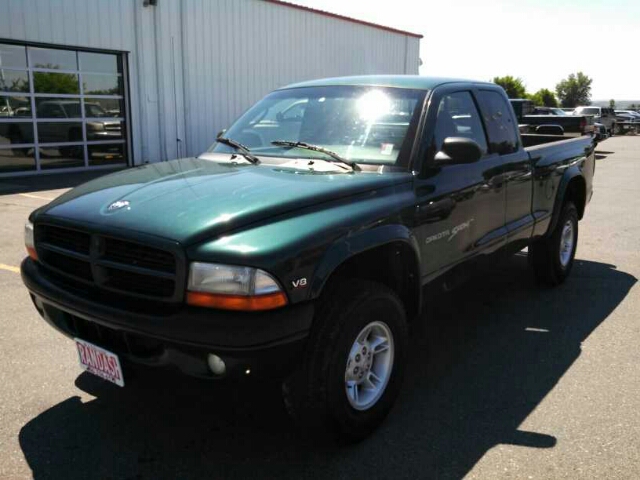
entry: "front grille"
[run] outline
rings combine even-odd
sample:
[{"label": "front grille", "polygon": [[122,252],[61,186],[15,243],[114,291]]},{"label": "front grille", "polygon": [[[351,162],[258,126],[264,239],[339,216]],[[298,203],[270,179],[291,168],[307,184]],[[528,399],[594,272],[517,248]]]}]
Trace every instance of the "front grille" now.
[{"label": "front grille", "polygon": [[173,279],[163,278],[124,271],[113,268],[104,268],[106,278],[104,282],[105,286],[115,289],[119,289],[133,292],[139,294],[147,295],[149,292],[153,292],[157,295],[163,297],[169,297],[173,295],[175,284]]},{"label": "front grille", "polygon": [[92,280],[91,264],[87,261],[81,260],[53,251],[47,249],[43,247],[42,250],[43,253],[40,258],[43,263],[47,264],[56,269],[83,280],[91,282]]},{"label": "front grille", "polygon": [[49,226],[50,225],[41,225],[39,228],[39,242],[50,244],[67,250],[86,255],[89,255],[90,249],[90,235],[87,233],[75,230]]},{"label": "front grille", "polygon": [[111,238],[105,238],[104,258],[108,260],[121,263],[170,273],[175,271],[175,258],[171,253],[161,250],[130,242]]},{"label": "front grille", "polygon": [[41,263],[50,269],[67,277],[101,289],[129,296],[170,301],[178,300],[180,294],[178,290],[179,278],[176,257],[173,252],[130,241],[69,228],[45,224],[36,224],[35,229],[36,246]]}]

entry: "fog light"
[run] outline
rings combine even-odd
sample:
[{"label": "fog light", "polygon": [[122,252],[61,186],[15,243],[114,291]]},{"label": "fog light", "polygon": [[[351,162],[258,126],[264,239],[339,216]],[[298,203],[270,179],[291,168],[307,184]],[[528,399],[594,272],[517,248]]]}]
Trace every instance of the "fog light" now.
[{"label": "fog light", "polygon": [[223,360],[219,356],[210,353],[207,357],[207,362],[210,369],[215,375],[223,375],[226,371],[226,366]]}]

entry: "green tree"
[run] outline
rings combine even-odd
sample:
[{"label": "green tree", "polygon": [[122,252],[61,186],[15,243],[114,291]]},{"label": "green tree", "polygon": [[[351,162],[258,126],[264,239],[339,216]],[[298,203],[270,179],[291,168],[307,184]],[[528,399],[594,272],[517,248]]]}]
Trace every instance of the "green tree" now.
[{"label": "green tree", "polygon": [[616,107],[616,103],[614,99],[610,99],[609,103],[609,107],[613,109],[617,108]]},{"label": "green tree", "polygon": [[45,93],[68,94],[75,94],[79,93],[79,88],[77,76],[73,74],[46,72],[34,72],[33,77],[35,92]]},{"label": "green tree", "polygon": [[559,82],[556,86],[556,93],[563,107],[576,107],[582,105],[589,105],[591,102],[591,85],[593,80],[582,72],[577,72],[577,74],[571,74],[565,79]]},{"label": "green tree", "polygon": [[544,88],[539,90],[534,94],[529,97],[534,103],[536,105],[540,105],[548,107],[558,107],[559,105],[556,97],[554,93],[548,89]]},{"label": "green tree", "polygon": [[527,96],[526,89],[522,79],[511,76],[506,76],[502,77],[494,77],[492,81],[494,83],[501,86],[506,92],[509,98],[526,98]]},{"label": "green tree", "polygon": [[[50,72],[34,72],[33,75],[34,89],[36,93],[76,94],[79,94],[79,84],[77,75],[64,73]],[[37,67],[46,68],[57,69],[57,66],[49,64],[44,65],[36,65]]]}]

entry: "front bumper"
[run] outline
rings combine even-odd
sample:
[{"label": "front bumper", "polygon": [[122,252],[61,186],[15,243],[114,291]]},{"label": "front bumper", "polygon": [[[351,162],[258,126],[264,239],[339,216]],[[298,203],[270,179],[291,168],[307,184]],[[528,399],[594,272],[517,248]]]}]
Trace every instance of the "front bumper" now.
[{"label": "front bumper", "polygon": [[227,366],[225,377],[240,377],[250,371],[252,376],[282,377],[291,371],[300,361],[314,313],[314,303],[299,304],[261,313],[231,312],[182,305],[172,309],[168,308],[150,313],[140,309],[126,309],[116,303],[106,304],[61,284],[60,279],[29,258],[25,258],[21,266],[22,278],[38,311],[49,324],[68,337],[78,337],[102,347],[132,362],[153,366],[173,366],[186,374],[203,378],[221,378],[212,374],[207,365],[207,353],[213,353],[222,358]]}]

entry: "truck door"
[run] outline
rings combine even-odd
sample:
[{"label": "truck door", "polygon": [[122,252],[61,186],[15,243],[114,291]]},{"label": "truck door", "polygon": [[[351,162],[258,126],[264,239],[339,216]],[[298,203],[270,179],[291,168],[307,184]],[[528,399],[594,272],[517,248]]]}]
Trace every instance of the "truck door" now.
[{"label": "truck door", "polygon": [[506,198],[505,223],[509,242],[519,239],[528,239],[532,233],[534,222],[532,211],[532,197],[533,189],[531,160],[521,144],[518,133],[517,124],[508,101],[503,93],[496,90],[480,88],[476,93],[489,141],[488,146],[489,154],[498,156],[502,159],[504,180],[506,184]]},{"label": "truck door", "polygon": [[[420,245],[422,256],[422,276],[425,281],[437,276],[463,260],[480,252],[491,251],[503,244],[506,231],[504,227],[505,211],[505,189],[501,174],[502,160],[498,155],[488,155],[488,147],[485,130],[471,88],[442,87],[434,91],[429,104],[420,153],[424,158],[420,174],[415,183],[417,202],[415,213],[416,237]],[[436,164],[434,157],[442,149],[443,141],[449,137],[464,137],[474,140],[483,152],[483,158],[473,163],[447,164]]]}]

